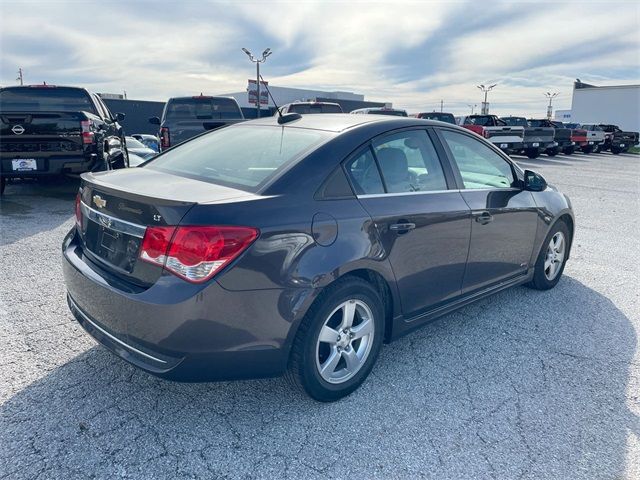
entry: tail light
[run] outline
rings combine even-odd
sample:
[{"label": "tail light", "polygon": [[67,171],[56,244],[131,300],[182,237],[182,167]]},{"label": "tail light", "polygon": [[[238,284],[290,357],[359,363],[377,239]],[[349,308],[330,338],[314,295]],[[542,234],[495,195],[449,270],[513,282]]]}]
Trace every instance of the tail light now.
[{"label": "tail light", "polygon": [[200,283],[210,279],[221,269],[248,248],[257,237],[259,233],[257,229],[246,227],[224,226],[165,226],[163,227],[148,227],[143,240],[140,255],[141,260],[160,266],[181,278],[193,283]]},{"label": "tail light", "polygon": [[92,144],[94,141],[94,135],[95,135],[91,128],[92,126],[90,121],[81,121],[81,125],[83,144]]},{"label": "tail light", "polygon": [[168,149],[170,146],[170,138],[169,129],[166,127],[161,127],[160,132],[160,137],[161,147],[164,149]]},{"label": "tail light", "polygon": [[76,197],[75,204],[75,219],[77,227],[82,225],[82,221],[81,200],[81,192],[79,191]]}]

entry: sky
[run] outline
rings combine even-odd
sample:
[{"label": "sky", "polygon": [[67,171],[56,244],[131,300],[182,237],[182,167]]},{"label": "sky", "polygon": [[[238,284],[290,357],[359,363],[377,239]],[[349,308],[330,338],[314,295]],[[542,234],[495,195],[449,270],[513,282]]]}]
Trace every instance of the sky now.
[{"label": "sky", "polygon": [[273,85],[315,89],[349,91],[364,94],[367,100],[390,102],[411,112],[438,110],[443,99],[444,110],[463,115],[483,101],[477,85],[498,83],[488,96],[493,114],[545,115],[546,107],[545,92],[559,92],[553,108],[570,109],[574,79],[597,85],[640,84],[640,0],[566,1],[352,1],[348,2],[326,1],[263,2],[187,0],[169,2],[157,0],[101,1],[0,1],[0,85],[15,85],[18,67],[24,70],[25,82],[83,86],[94,92],[127,93],[128,98],[163,101],[172,96],[223,93],[243,91],[256,70],[241,50],[243,46],[256,53],[270,47],[273,52],[261,69],[262,76]]}]

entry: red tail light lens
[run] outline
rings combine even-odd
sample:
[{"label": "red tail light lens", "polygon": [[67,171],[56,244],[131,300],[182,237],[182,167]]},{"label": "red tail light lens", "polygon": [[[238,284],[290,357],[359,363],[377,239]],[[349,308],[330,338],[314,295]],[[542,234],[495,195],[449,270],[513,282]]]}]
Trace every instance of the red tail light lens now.
[{"label": "red tail light lens", "polygon": [[94,133],[91,128],[91,122],[89,121],[81,121],[81,125],[82,133],[83,144],[92,144],[94,141]]},{"label": "red tail light lens", "polygon": [[161,148],[166,149],[170,147],[170,138],[169,129],[166,127],[162,127],[160,130],[160,138]]},{"label": "red tail light lens", "polygon": [[75,215],[76,225],[81,227],[82,223],[81,199],[81,192],[78,192],[75,202]]},{"label": "red tail light lens", "polygon": [[257,237],[259,233],[257,229],[247,227],[207,226],[183,226],[177,227],[169,226],[167,227],[148,227],[143,240],[140,254],[140,258],[144,261],[161,266],[172,273],[188,281],[195,283],[203,282],[211,278],[222,268],[243,252]]}]

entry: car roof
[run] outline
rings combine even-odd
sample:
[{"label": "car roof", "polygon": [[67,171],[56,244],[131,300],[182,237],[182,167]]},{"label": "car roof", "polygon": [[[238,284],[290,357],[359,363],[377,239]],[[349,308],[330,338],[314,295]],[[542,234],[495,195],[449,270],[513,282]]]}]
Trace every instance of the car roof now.
[{"label": "car roof", "polygon": [[236,124],[239,127],[250,125],[257,125],[280,126],[321,130],[336,132],[340,132],[363,125],[376,123],[379,124],[388,123],[390,127],[401,128],[405,126],[422,125],[442,126],[444,123],[435,120],[419,119],[412,117],[394,117],[387,115],[356,115],[342,114],[302,115],[300,119],[294,120],[283,125],[278,124],[278,115],[271,116]]}]

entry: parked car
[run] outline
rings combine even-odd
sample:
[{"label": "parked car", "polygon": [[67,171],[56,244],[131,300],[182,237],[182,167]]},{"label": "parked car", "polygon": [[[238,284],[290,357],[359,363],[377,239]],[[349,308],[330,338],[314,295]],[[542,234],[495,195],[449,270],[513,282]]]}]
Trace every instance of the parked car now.
[{"label": "parked car", "polygon": [[133,153],[145,160],[155,157],[159,153],[152,149],[147,147],[142,143],[136,139],[128,135],[125,139],[126,144],[129,154]]},{"label": "parked car", "polygon": [[420,113],[412,114],[411,117],[441,121],[447,123],[456,125],[456,120],[452,113],[438,112],[422,112]]},{"label": "parked car", "polygon": [[605,139],[605,143],[602,150],[607,149],[614,154],[618,154],[627,151],[632,147],[638,144],[639,140],[639,132],[634,132],[622,131],[617,125],[609,124],[598,124],[609,136],[609,139]]},{"label": "parked car", "polygon": [[557,146],[554,140],[555,128],[551,127],[533,126],[529,124],[525,117],[508,116],[500,119],[510,126],[521,126],[524,128],[523,149],[519,153],[523,154],[532,159],[537,158],[540,154],[548,149]]},{"label": "parked car", "polygon": [[540,119],[528,119],[527,122],[531,127],[545,127],[554,129],[554,145],[547,147],[544,152],[548,156],[552,157],[556,156],[559,152],[569,149],[573,150],[575,145],[571,138],[572,131],[564,126],[561,122],[552,121],[546,118]]},{"label": "parked car", "polygon": [[113,115],[98,96],[82,88],[41,84],[43,85],[15,86],[0,88],[0,194],[4,193],[7,178],[37,178],[65,174],[77,174],[88,171],[106,170],[125,167],[128,163],[123,130],[119,123],[125,116],[120,113]]},{"label": "parked car", "polygon": [[[307,114],[332,113],[344,113],[341,107],[338,103],[326,102],[304,102],[303,101],[286,104],[280,107],[280,114],[292,113]],[[278,116],[278,111],[273,114]]]},{"label": "parked car", "polygon": [[406,110],[390,108],[391,107],[371,107],[369,108],[363,108],[354,110],[349,113],[354,114],[367,114],[386,115],[393,116],[408,117]]},{"label": "parked car", "polygon": [[597,125],[593,124],[580,124],[582,129],[586,130],[587,134],[587,138],[588,144],[587,148],[582,150],[586,153],[590,153],[592,152],[599,153],[604,145],[605,139],[605,133],[603,129]]},{"label": "parked car", "polygon": [[165,150],[206,131],[216,129],[228,125],[244,121],[244,116],[236,100],[230,97],[221,97],[205,96],[201,94],[200,96],[170,98],[165,105],[161,119],[156,116],[149,119],[150,123],[160,126],[159,134],[161,150]]},{"label": "parked car", "polygon": [[464,128],[424,120],[348,115],[312,115],[254,120],[201,135],[136,168],[103,174],[84,174],[76,203],[76,224],[63,241],[63,268],[70,308],[80,324],[101,343],[128,362],[164,378],[187,381],[264,377],[286,373],[289,379],[319,401],[333,401],[354,391],[371,372],[383,342],[391,341],[444,314],[513,285],[527,284],[542,291],[554,287],[561,277],[573,240],[574,218],[569,199],[532,171],[524,171],[492,144]]},{"label": "parked car", "polygon": [[132,134],[131,136],[143,144],[147,147],[155,151],[156,152],[160,152],[160,142],[159,138],[154,135],[144,134]]},{"label": "parked car", "polygon": [[571,129],[572,133],[571,138],[574,143],[575,147],[580,149],[584,153],[591,153],[593,146],[589,144],[588,135],[586,130],[578,123],[568,123],[564,125]]},{"label": "parked car", "polygon": [[523,150],[524,143],[524,127],[520,126],[508,126],[505,122],[494,115],[471,115],[461,118],[461,126],[487,139],[498,147],[507,154],[517,153]]}]

